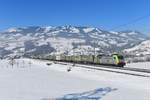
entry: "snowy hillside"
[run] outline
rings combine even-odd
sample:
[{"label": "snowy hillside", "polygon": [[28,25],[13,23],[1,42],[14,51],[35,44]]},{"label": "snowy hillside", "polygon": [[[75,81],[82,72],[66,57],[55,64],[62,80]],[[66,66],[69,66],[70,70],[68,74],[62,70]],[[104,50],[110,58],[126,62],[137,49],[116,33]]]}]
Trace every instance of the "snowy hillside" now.
[{"label": "snowy hillside", "polygon": [[56,27],[50,26],[46,27],[33,26],[31,27],[10,28],[0,33],[1,37],[0,38],[0,56],[5,57],[15,55],[30,55],[59,54],[64,53],[68,54],[72,54],[74,48],[74,52],[78,54],[80,53],[81,54],[85,53],[86,54],[93,53],[94,47],[96,48],[96,52],[106,52],[108,53],[122,50],[126,48],[132,47],[142,41],[147,39],[148,38],[144,35],[136,31],[129,31],[115,32],[111,32],[99,29],[100,28],[87,27],[67,26],[60,26]]},{"label": "snowy hillside", "polygon": [[125,49],[124,51],[131,54],[139,56],[137,55],[150,55],[150,40],[147,40],[140,43],[140,44],[128,49]]},{"label": "snowy hillside", "polygon": [[[28,59],[19,59],[14,61],[14,65],[13,66],[10,64],[10,60],[0,60],[1,65],[0,68],[1,77],[0,80],[0,100],[69,100],[77,100],[77,98],[83,100],[89,100],[89,98],[94,98],[91,100],[149,100],[150,92],[150,78],[134,76],[130,75],[116,73],[104,71],[99,71],[90,69],[86,69],[77,67],[73,67],[70,65],[64,65],[54,64],[53,62],[36,60]],[[68,67],[72,67],[72,70],[69,72],[67,72]],[[46,65],[46,63],[50,63],[53,65]],[[138,62],[137,64],[134,64],[134,67],[138,66]],[[145,63],[144,66],[149,64]]]}]

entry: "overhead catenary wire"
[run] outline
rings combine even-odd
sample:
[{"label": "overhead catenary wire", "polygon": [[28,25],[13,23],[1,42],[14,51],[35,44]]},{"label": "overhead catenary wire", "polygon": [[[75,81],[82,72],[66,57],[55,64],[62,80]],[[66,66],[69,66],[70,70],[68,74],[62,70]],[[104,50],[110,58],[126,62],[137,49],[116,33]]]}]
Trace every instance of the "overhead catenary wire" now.
[{"label": "overhead catenary wire", "polygon": [[118,29],[122,27],[125,27],[129,25],[133,24],[142,20],[150,17],[150,14],[146,14],[148,15],[145,15],[135,19],[128,22],[114,27],[110,29],[112,31]]}]

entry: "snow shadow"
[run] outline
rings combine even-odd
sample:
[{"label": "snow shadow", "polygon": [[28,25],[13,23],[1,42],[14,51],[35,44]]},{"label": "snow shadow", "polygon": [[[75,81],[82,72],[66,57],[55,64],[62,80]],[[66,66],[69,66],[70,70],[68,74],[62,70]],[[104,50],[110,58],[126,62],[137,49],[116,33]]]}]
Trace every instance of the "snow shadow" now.
[{"label": "snow shadow", "polygon": [[117,90],[118,89],[113,89],[109,87],[105,87],[107,88],[100,88],[93,90],[88,91],[80,93],[67,94],[59,98],[52,98],[54,99],[51,98],[40,99],[42,100],[99,100],[104,96],[110,92]]}]

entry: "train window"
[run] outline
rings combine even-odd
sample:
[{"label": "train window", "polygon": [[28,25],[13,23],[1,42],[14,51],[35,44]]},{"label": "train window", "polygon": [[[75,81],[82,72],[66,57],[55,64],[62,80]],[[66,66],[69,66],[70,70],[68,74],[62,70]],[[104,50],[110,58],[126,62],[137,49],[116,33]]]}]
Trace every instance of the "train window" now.
[{"label": "train window", "polygon": [[114,58],[115,61],[116,59],[116,57],[112,57]]},{"label": "train window", "polygon": [[118,59],[124,59],[123,56],[119,55],[121,56],[118,56]]}]

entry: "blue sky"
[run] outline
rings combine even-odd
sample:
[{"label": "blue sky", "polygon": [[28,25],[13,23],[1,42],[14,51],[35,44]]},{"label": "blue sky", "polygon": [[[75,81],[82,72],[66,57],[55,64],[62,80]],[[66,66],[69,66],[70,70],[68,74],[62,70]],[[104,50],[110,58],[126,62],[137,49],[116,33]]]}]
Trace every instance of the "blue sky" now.
[{"label": "blue sky", "polygon": [[[29,26],[35,25],[38,26],[46,26],[48,25],[57,26],[61,25],[90,26],[102,28],[107,30],[111,30],[117,26],[128,23],[141,17],[146,15],[150,15],[150,0],[0,0],[0,30],[2,30],[10,27]],[[132,23],[125,25],[125,26],[114,29],[115,30],[124,30],[128,29],[137,30],[144,32],[144,33],[149,35],[150,29],[150,16],[145,18],[134,23]]]}]

